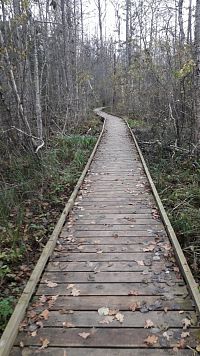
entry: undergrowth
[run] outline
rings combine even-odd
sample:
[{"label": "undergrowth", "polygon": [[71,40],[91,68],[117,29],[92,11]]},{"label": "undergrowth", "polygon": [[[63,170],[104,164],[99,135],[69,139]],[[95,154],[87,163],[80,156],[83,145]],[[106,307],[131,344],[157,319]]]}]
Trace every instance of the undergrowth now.
[{"label": "undergrowth", "polygon": [[[12,313],[15,302],[27,280],[35,263],[40,255],[41,251],[49,237],[62,210],[87,161],[96,142],[96,134],[99,133],[101,125],[98,119],[93,119],[76,129],[78,133],[68,136],[58,135],[52,138],[45,150],[40,153],[40,157],[33,156],[26,154],[20,155],[14,152],[7,157],[1,160],[0,165],[1,182],[0,183],[0,296],[0,332],[4,329],[8,319]],[[87,132],[91,126],[90,133]]]},{"label": "undergrowth", "polygon": [[169,144],[160,143],[156,140],[156,136],[148,135],[148,132],[143,132],[137,129],[136,128],[135,132],[154,181],[159,194],[181,245],[190,265],[196,279],[199,283],[200,259],[200,161],[186,153],[186,151],[175,151],[170,148]]}]

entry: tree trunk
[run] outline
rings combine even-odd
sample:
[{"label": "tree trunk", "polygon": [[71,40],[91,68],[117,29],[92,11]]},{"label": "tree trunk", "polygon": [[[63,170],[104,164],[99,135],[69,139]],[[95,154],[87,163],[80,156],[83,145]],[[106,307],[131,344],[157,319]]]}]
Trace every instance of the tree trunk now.
[{"label": "tree trunk", "polygon": [[195,25],[195,56],[196,61],[195,78],[195,121],[194,134],[194,138],[195,144],[199,144],[200,140],[200,0],[196,0],[196,4]]}]

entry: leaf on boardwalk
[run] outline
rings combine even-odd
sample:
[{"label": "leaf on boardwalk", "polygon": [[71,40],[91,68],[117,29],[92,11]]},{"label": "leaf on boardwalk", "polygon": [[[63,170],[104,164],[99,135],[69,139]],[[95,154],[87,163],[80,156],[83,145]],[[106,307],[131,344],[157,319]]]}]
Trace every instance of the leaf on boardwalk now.
[{"label": "leaf on boardwalk", "polygon": [[99,250],[95,253],[100,254],[104,253],[103,252],[103,250]]},{"label": "leaf on boardwalk", "polygon": [[154,323],[149,319],[145,320],[145,323],[144,328],[149,328],[154,327]]},{"label": "leaf on boardwalk", "polygon": [[190,336],[190,333],[188,332],[182,332],[181,334],[181,338],[185,338]]},{"label": "leaf on boardwalk", "polygon": [[109,308],[105,307],[102,307],[98,309],[98,313],[100,316],[104,316],[102,315],[107,316],[109,313]]},{"label": "leaf on boardwalk", "polygon": [[24,344],[21,340],[19,344],[20,348],[24,348]]},{"label": "leaf on boardwalk", "polygon": [[50,310],[46,309],[40,314],[40,317],[45,318],[43,319],[48,320],[49,315],[49,311]]},{"label": "leaf on boardwalk", "polygon": [[50,342],[47,338],[44,339],[40,338],[40,340],[42,344],[42,346],[38,349],[42,349],[40,350],[47,348]]},{"label": "leaf on boardwalk", "polygon": [[200,352],[200,345],[199,343],[196,347],[196,351],[199,352]]},{"label": "leaf on boardwalk", "polygon": [[77,334],[84,339],[87,339],[90,335],[90,333],[86,333],[85,332]]},{"label": "leaf on boardwalk", "polygon": [[123,323],[124,319],[124,315],[118,312],[115,316],[116,319],[121,323]]},{"label": "leaf on boardwalk", "polygon": [[183,329],[185,330],[189,327],[191,326],[191,321],[189,319],[185,318],[182,320]]},{"label": "leaf on boardwalk", "polygon": [[71,294],[71,295],[75,297],[80,295],[80,290],[79,290],[74,287],[73,289],[72,287]]},{"label": "leaf on boardwalk", "polygon": [[140,302],[136,302],[132,303],[129,307],[130,310],[134,312],[135,311],[140,309],[140,306],[141,308]]},{"label": "leaf on boardwalk", "polygon": [[164,336],[167,340],[168,342],[170,338],[170,337],[168,333],[166,332],[164,332],[163,334],[163,338]]},{"label": "leaf on boardwalk", "polygon": [[31,334],[32,337],[35,337],[37,335],[37,331],[33,331]]},{"label": "leaf on boardwalk", "polygon": [[155,249],[155,245],[150,245],[144,248],[143,249],[144,252],[149,252],[154,250]]},{"label": "leaf on boardwalk", "polygon": [[154,335],[149,335],[144,341],[148,346],[152,346],[157,343],[158,339],[158,337]]},{"label": "leaf on boardwalk", "polygon": [[113,316],[114,315],[115,315],[120,311],[117,309],[109,309],[109,315]]},{"label": "leaf on boardwalk", "polygon": [[52,308],[56,301],[59,296],[60,295],[54,295],[56,296],[51,296],[49,301],[48,299],[48,304],[49,308]]},{"label": "leaf on boardwalk", "polygon": [[67,289],[70,289],[74,287],[76,285],[72,284],[68,284]]},{"label": "leaf on boardwalk", "polygon": [[47,285],[47,287],[51,288],[55,288],[57,285],[57,283],[51,281],[45,280],[45,282]]},{"label": "leaf on boardwalk", "polygon": [[68,322],[63,322],[62,324],[64,328],[73,328],[76,326],[72,323]]},{"label": "leaf on boardwalk", "polygon": [[44,295],[42,295],[39,299],[39,300],[41,303],[45,303],[47,301],[47,297]]},{"label": "leaf on boardwalk", "polygon": [[98,322],[101,324],[111,324],[109,323],[113,322],[114,318],[114,316],[108,315],[102,320]]},{"label": "leaf on boardwalk", "polygon": [[115,239],[119,237],[119,236],[116,232],[113,236]]},{"label": "leaf on boardwalk", "polygon": [[141,260],[137,260],[139,261],[136,261],[138,265],[143,266],[144,266],[144,262]]}]

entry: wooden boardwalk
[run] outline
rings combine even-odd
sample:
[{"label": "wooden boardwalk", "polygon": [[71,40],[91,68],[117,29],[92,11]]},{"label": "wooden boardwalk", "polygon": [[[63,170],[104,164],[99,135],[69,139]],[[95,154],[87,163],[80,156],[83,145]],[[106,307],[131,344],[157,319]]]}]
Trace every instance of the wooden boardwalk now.
[{"label": "wooden boardwalk", "polygon": [[134,356],[192,355],[198,343],[199,330],[193,304],[189,297],[185,283],[180,274],[163,224],[159,218],[154,199],[135,146],[126,124],[119,118],[105,114],[107,120],[104,134],[90,169],[71,213],[61,233],[56,247],[50,260],[46,266],[34,298],[30,306],[25,320],[22,324],[11,355],[92,356]]}]

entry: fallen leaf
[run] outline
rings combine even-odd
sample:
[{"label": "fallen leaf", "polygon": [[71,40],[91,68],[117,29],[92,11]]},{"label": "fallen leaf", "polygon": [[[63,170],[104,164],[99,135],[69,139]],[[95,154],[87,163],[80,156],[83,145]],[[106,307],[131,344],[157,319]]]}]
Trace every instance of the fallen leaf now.
[{"label": "fallen leaf", "polygon": [[109,309],[109,315],[114,316],[112,315],[116,315],[119,311],[120,310],[114,309]]},{"label": "fallen leaf", "polygon": [[165,337],[169,342],[170,337],[167,332],[165,332],[163,333],[163,337]]},{"label": "fallen leaf", "polygon": [[141,260],[137,261],[136,261],[138,265],[143,266],[144,266],[144,262]]},{"label": "fallen leaf", "polygon": [[144,252],[149,252],[154,250],[155,249],[155,245],[150,245],[144,248],[143,249]]},{"label": "fallen leaf", "polygon": [[75,296],[79,296],[80,294],[80,290],[79,290],[75,288],[73,288],[71,292],[71,295],[75,297]]},{"label": "fallen leaf", "polygon": [[168,311],[168,307],[164,307],[164,312],[167,313]]},{"label": "fallen leaf", "polygon": [[200,352],[200,344],[196,346],[196,351],[199,352]]},{"label": "fallen leaf", "polygon": [[109,314],[109,308],[105,307],[102,307],[98,309],[98,314],[102,316],[104,315],[105,316]]},{"label": "fallen leaf", "polygon": [[45,282],[47,285],[47,287],[51,288],[55,288],[57,285],[57,283],[51,281],[45,280]]},{"label": "fallen leaf", "polygon": [[182,332],[181,334],[181,338],[185,338],[190,336],[190,333],[188,332]]},{"label": "fallen leaf", "polygon": [[41,303],[45,303],[47,301],[47,297],[44,295],[42,295],[39,299]]},{"label": "fallen leaf", "polygon": [[62,324],[64,328],[73,328],[76,326],[72,323],[68,322],[63,322]]},{"label": "fallen leaf", "polygon": [[36,324],[38,326],[41,328],[43,328],[43,322],[41,321],[37,321]]},{"label": "fallen leaf", "polygon": [[84,339],[87,339],[90,335],[90,333],[86,333],[85,332],[77,334]]},{"label": "fallen leaf", "polygon": [[74,287],[76,285],[72,284],[68,284],[67,289],[70,289]]},{"label": "fallen leaf", "polygon": [[46,320],[48,320],[49,314],[49,310],[45,309],[40,315],[40,317],[42,317]]},{"label": "fallen leaf", "polygon": [[114,319],[114,316],[108,315],[102,320],[98,322],[101,324],[107,324],[111,323]]},{"label": "fallen leaf", "polygon": [[49,308],[53,308],[52,307],[55,303],[57,299],[59,296],[60,295],[54,295],[56,296],[52,296],[50,300],[49,299],[48,304]]},{"label": "fallen leaf", "polygon": [[149,335],[144,341],[148,346],[152,346],[157,343],[158,337],[154,335]]},{"label": "fallen leaf", "polygon": [[132,303],[129,307],[130,310],[134,312],[135,310],[139,310],[141,306],[140,303],[141,302],[136,302]]},{"label": "fallen leaf", "polygon": [[124,315],[118,312],[115,316],[116,319],[121,323],[123,323],[124,319]]},{"label": "fallen leaf", "polygon": [[186,343],[184,339],[182,339],[178,342],[177,347],[180,349],[184,349],[186,347]]},{"label": "fallen leaf", "polygon": [[119,237],[118,234],[114,234],[113,236],[114,238],[118,238]]},{"label": "fallen leaf", "polygon": [[145,323],[144,328],[149,328],[154,327],[154,323],[149,319],[145,320]]},{"label": "fallen leaf", "polygon": [[40,340],[42,344],[42,347],[41,345],[40,349],[44,349],[47,348],[50,342],[49,341],[46,337],[45,339],[40,338]]},{"label": "fallen leaf", "polygon": [[21,341],[19,345],[20,345],[21,348],[24,348],[24,343]]},{"label": "fallen leaf", "polygon": [[191,321],[189,319],[185,318],[182,320],[183,328],[185,330],[189,327],[191,326]]},{"label": "fallen leaf", "polygon": [[37,331],[33,331],[31,334],[32,337],[35,337],[37,335]]}]

